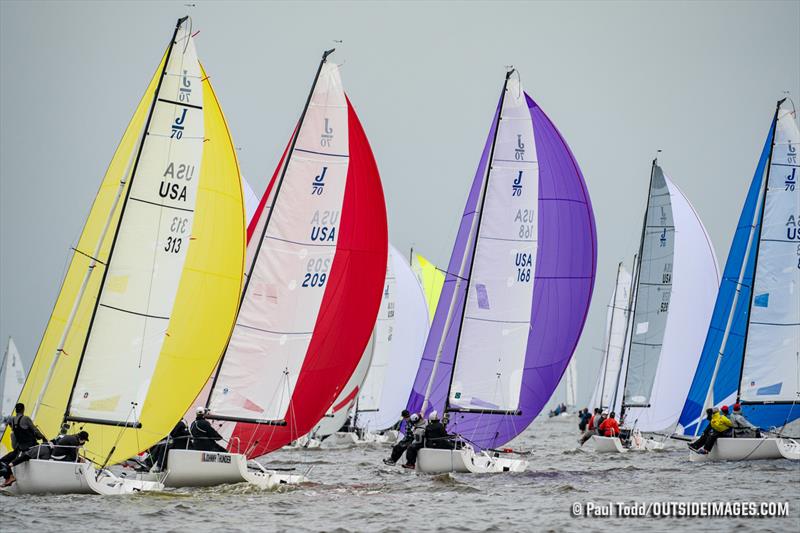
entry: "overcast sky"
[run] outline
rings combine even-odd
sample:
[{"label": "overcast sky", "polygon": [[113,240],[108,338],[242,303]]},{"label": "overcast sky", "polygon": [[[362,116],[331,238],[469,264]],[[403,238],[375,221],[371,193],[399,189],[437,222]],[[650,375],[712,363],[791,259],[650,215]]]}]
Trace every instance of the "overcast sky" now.
[{"label": "overcast sky", "polygon": [[332,59],[343,64],[342,80],[369,138],[381,172],[389,217],[391,242],[403,251],[412,246],[439,265],[446,265],[459,220],[502,85],[506,64],[518,67],[525,90],[541,105],[566,138],[586,177],[597,221],[599,246],[597,279],[590,315],[577,351],[580,402],[588,401],[599,363],[607,301],[612,293],[617,261],[630,258],[638,246],[651,160],[659,148],[664,170],[692,201],[711,235],[722,266],[778,98],[788,90],[800,104],[800,2],[490,2],[431,2],[219,3],[199,0],[171,2],[16,2],[0,1],[0,337],[14,336],[27,367],[35,354],[69,258],[112,153],[163,52],[178,17],[188,13],[193,19],[199,56],[208,71],[232,131],[244,175],[260,196],[300,113],[322,51],[343,39]]}]

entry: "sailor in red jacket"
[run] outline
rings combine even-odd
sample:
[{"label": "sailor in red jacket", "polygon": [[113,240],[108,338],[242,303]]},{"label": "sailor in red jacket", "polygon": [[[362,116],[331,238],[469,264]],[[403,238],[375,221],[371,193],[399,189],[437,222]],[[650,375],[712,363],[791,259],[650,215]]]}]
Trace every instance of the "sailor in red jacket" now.
[{"label": "sailor in red jacket", "polygon": [[599,429],[602,434],[607,437],[614,437],[619,436],[620,432],[620,428],[618,423],[615,417],[615,413],[611,412],[608,418],[601,423]]}]

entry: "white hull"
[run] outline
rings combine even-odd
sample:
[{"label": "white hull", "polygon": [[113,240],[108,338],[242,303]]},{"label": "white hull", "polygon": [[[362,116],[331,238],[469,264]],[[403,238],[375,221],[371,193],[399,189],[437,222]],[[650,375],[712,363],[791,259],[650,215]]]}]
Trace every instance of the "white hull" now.
[{"label": "white hull", "polygon": [[[205,487],[246,482],[257,486],[261,488],[272,489],[284,484],[296,484],[308,481],[303,475],[285,474],[263,468],[255,462],[250,463],[257,468],[249,468],[247,457],[241,454],[174,449],[169,451],[168,470],[164,485],[168,487]],[[153,474],[143,474],[145,479],[152,478]]]},{"label": "white hull", "polygon": [[487,473],[516,472],[524,472],[528,466],[528,461],[509,457],[494,457],[485,452],[477,454],[469,447],[465,447],[459,450],[446,450],[427,448],[423,448],[419,450],[416,463],[416,472],[435,474],[453,472],[482,474]]},{"label": "white hull", "polygon": [[663,442],[643,437],[639,432],[633,432],[630,438],[630,446],[626,448],[618,437],[606,437],[597,435],[593,435],[591,439],[597,452],[604,453],[624,453],[628,451],[651,451],[664,449]]},{"label": "white hull", "polygon": [[791,439],[769,438],[719,438],[712,449],[708,454],[701,454],[691,451],[689,458],[691,462],[699,462],[728,460],[733,461],[750,460],[781,459],[800,460],[800,444]]},{"label": "white hull", "polygon": [[158,491],[163,490],[164,486],[156,480],[140,480],[118,477],[104,469],[98,476],[98,472],[91,463],[65,462],[33,459],[14,467],[13,471],[17,481],[9,488],[10,492],[17,494],[84,494],[117,495],[130,494],[143,491]]},{"label": "white hull", "polygon": [[622,444],[618,437],[609,437],[594,435],[590,438],[597,452],[604,453],[624,453],[628,451]]}]

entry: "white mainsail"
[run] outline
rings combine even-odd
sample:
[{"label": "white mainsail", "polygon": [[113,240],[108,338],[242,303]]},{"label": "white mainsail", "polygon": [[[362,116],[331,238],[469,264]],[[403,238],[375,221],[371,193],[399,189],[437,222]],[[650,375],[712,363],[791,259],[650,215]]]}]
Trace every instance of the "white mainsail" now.
[{"label": "white mainsail", "polygon": [[26,373],[22,362],[21,357],[13,338],[9,337],[4,358],[4,363],[1,369],[4,375],[2,393],[2,400],[0,403],[0,423],[3,417],[11,415],[24,384]]},{"label": "white mainsail", "polygon": [[631,273],[620,263],[618,270],[617,282],[615,290],[610,299],[607,313],[606,330],[604,340],[604,353],[595,387],[589,406],[590,410],[597,408],[609,408],[613,398],[621,365],[623,352],[625,345],[625,329],[629,316],[628,308],[630,295]]},{"label": "white mainsail", "polygon": [[539,173],[531,115],[518,78],[511,78],[505,91],[488,184],[484,197],[473,261],[467,292],[468,296],[458,343],[458,354],[453,372],[449,403],[453,408],[516,412],[519,406],[524,362],[529,334],[535,272],[538,228],[538,195]]},{"label": "white mainsail", "polygon": [[770,162],[762,222],[756,261],[756,269],[740,386],[740,400],[752,402],[799,402],[800,378],[800,203],[799,168],[800,135],[792,103],[786,99],[779,107]]},{"label": "white mainsail", "polygon": [[[406,405],[424,349],[429,326],[428,309],[423,289],[415,273],[403,255],[395,247],[390,247],[390,269],[394,278],[394,315],[391,321],[391,342],[385,345],[388,349],[383,353],[376,349],[371,366],[358,401],[357,426],[373,431],[387,429],[395,424]],[[386,359],[380,368],[379,356]],[[376,328],[380,327],[381,321],[380,316]]]},{"label": "white mainsail", "polygon": [[566,391],[566,399],[565,403],[567,407],[574,408],[577,404],[577,371],[575,358],[573,357],[570,361],[566,371],[566,381],[565,385]]},{"label": "white mainsail", "polygon": [[100,420],[108,422],[137,423],[158,360],[175,300],[191,235],[204,138],[201,73],[189,24],[182,24],[176,35],[174,47],[154,103],[152,115],[139,142],[139,156],[129,171],[131,183],[113,246],[113,256],[107,268],[68,410],[70,420]]},{"label": "white mainsail", "polygon": [[[320,308],[329,272],[336,250],[338,224],[342,208],[349,161],[348,112],[338,66],[325,61],[322,66],[285,172],[279,202],[261,215],[254,235],[261,235],[266,219],[271,219],[264,240],[253,238],[248,245],[248,264],[258,252],[258,260],[247,283],[236,325],[210,397],[209,406],[214,415],[245,420],[282,420],[286,414],[292,393],[304,361]],[[309,195],[314,195],[314,202],[308,201]]]},{"label": "white mainsail", "polygon": [[679,188],[670,181],[655,162],[635,296],[634,314],[630,326],[628,351],[622,375],[625,385],[621,389],[625,410],[625,425],[644,431],[672,431],[679,417],[701,354],[719,285],[719,269],[711,241],[695,210]]}]

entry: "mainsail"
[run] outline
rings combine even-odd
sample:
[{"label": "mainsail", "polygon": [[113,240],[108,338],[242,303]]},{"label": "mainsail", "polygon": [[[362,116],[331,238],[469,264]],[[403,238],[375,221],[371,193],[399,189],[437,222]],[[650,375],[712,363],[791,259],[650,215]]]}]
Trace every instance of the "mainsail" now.
[{"label": "mainsail", "polygon": [[624,413],[625,425],[644,431],[672,431],[686,397],[712,311],[713,301],[719,282],[717,260],[710,239],[696,212],[683,194],[663,172],[655,160],[652,169],[645,219],[635,275],[634,300],[617,400],[621,400],[621,408],[615,401],[613,409]]},{"label": "mainsail", "polygon": [[327,61],[328,51],[323,56],[303,112],[279,166],[248,229],[247,275],[236,325],[212,385],[208,401],[210,418],[231,422],[226,429],[234,443],[232,450],[246,451],[249,456],[258,456],[280,447],[307,433],[323,416],[355,368],[367,344],[377,313],[384,281],[387,252],[386,213],[378,171],[364,131],[342,87],[338,66]]},{"label": "mainsail", "polygon": [[800,188],[798,184],[798,149],[800,142],[796,113],[792,101],[779,100],[734,236],[702,353],[680,420],[679,432],[689,435],[699,434],[705,426],[704,408],[741,401],[745,415],[751,422],[764,428],[780,428],[800,418],[798,383],[800,379],[800,257]]},{"label": "mainsail", "polygon": [[577,365],[574,356],[570,361],[565,374],[566,379],[565,382],[565,403],[567,407],[574,408],[577,404]]},{"label": "mainsail", "polygon": [[596,255],[596,237],[592,208],[581,172],[565,141],[538,105],[523,90],[518,80],[509,73],[466,205],[450,261],[442,293],[408,405],[410,411],[451,410],[450,431],[463,435],[478,447],[496,447],[508,442],[529,425],[551,396],[567,366],[582,331],[594,283]]},{"label": "mainsail", "polygon": [[18,350],[12,338],[9,337],[4,357],[2,366],[0,370],[3,374],[2,396],[0,399],[0,424],[3,417],[11,415],[19,397],[25,380],[25,370]]},{"label": "mainsail", "polygon": [[630,292],[632,280],[630,272],[620,262],[618,266],[615,289],[608,306],[604,344],[604,354],[601,361],[600,370],[593,394],[589,404],[590,411],[596,408],[606,409],[610,407],[621,366],[623,351],[625,346],[626,326],[628,321]]},{"label": "mainsail", "polygon": [[189,18],[180,18],[160,65],[137,108],[106,173],[82,233],[20,399],[29,407],[35,422],[49,438],[57,435],[64,420],[91,433],[85,451],[92,460],[112,463],[130,457],[152,445],[170,431],[211,372],[230,333],[241,288],[244,248],[244,213],[238,166],[225,121],[208,79],[197,59]]},{"label": "mainsail", "polygon": [[395,247],[390,247],[390,271],[394,281],[394,306],[382,325],[380,315],[376,327],[376,340],[378,331],[388,328],[387,343],[376,346],[371,366],[358,401],[358,413],[356,423],[360,427],[375,431],[386,429],[394,425],[399,419],[401,411],[405,408],[408,394],[412,387],[424,348],[429,325],[426,300],[423,290],[406,258]]}]

